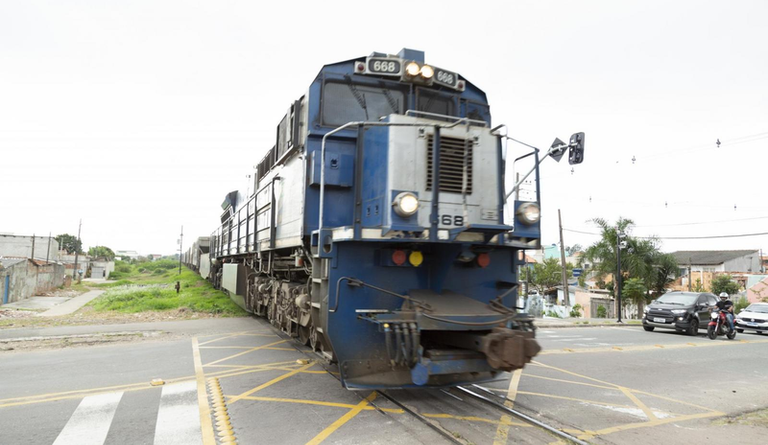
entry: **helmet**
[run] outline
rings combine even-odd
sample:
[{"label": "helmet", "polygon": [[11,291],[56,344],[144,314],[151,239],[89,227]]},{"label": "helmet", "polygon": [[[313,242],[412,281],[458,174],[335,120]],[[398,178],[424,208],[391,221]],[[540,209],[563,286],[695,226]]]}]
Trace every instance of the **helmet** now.
[{"label": "helmet", "polygon": [[721,292],[719,295],[720,298],[727,298],[729,297],[728,293],[724,292]]}]

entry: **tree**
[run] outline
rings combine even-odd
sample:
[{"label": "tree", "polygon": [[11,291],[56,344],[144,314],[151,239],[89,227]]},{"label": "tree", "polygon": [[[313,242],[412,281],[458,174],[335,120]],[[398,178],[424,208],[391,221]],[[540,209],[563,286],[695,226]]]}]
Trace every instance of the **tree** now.
[{"label": "tree", "polygon": [[76,237],[72,235],[66,234],[60,234],[54,238],[59,244],[61,250],[65,250],[69,254],[73,254],[76,252],[83,253],[82,248],[82,242]]},{"label": "tree", "polygon": [[736,294],[739,290],[739,284],[733,281],[731,275],[726,274],[722,275],[719,275],[713,278],[711,285],[713,294],[718,295],[722,292],[725,292],[730,295]]},{"label": "tree", "polygon": [[110,261],[114,260],[115,254],[111,249],[105,246],[95,246],[88,249],[88,255],[95,258],[102,257]]},{"label": "tree", "polygon": [[[562,283],[562,268],[558,259],[554,258],[548,258],[550,259],[545,259],[543,263],[537,263],[533,265],[533,270],[531,280],[531,284],[542,293],[547,290]],[[567,266],[567,277],[572,277],[572,271]]]},{"label": "tree", "polygon": [[[630,288],[634,293],[642,284],[642,301],[634,294],[638,300],[634,301],[639,306],[649,301],[652,292],[658,295],[664,292],[665,288],[679,273],[676,261],[671,255],[660,253],[658,238],[638,238],[630,235],[634,224],[633,220],[620,217],[616,223],[612,225],[602,218],[596,218],[591,221],[601,228],[601,239],[587,248],[579,261],[580,266],[586,263],[592,264],[592,271],[597,272],[599,283],[605,275],[617,275],[617,247],[618,233],[622,233],[621,264],[621,275],[626,284],[630,279],[637,279]],[[613,291],[613,284],[607,284],[606,288]]]},{"label": "tree", "polygon": [[566,256],[572,256],[576,253],[581,252],[583,251],[583,247],[579,244],[575,244],[572,246],[566,246],[565,248],[565,252]]},{"label": "tree", "polygon": [[653,270],[649,282],[649,290],[657,296],[665,293],[666,287],[678,278],[680,271],[676,260],[673,255],[669,254],[658,253],[653,260]]},{"label": "tree", "polygon": [[647,289],[642,279],[640,278],[629,278],[624,284],[622,290],[623,296],[637,305],[638,309],[638,315],[642,313],[643,306],[645,302],[647,293]]}]

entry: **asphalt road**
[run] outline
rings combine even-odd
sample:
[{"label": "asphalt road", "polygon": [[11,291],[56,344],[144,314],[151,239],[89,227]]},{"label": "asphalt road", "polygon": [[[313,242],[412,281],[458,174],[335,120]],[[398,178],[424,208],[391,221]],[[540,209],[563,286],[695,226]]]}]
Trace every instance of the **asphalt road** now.
[{"label": "asphalt road", "polygon": [[[76,335],[105,330],[164,330],[165,326],[182,335],[143,342],[25,352],[0,352],[0,444],[212,444],[212,437],[201,435],[207,417],[213,435],[230,432],[240,444],[272,444],[449,443],[443,437],[375,392],[348,392],[313,354],[300,350],[261,319],[233,319],[212,323],[182,322],[78,328]],[[509,399],[506,404],[595,444],[677,443],[684,441],[728,440],[743,444],[764,443],[767,429],[744,425],[721,425],[723,417],[768,407],[768,336],[739,334],[734,342],[662,332],[646,332],[637,327],[590,327],[582,328],[542,329],[537,333],[544,350],[526,369],[484,386]],[[522,443],[556,443],[556,438],[539,432],[506,415],[463,402],[456,391],[393,394],[442,430],[466,443],[485,444]],[[217,390],[226,404],[228,425],[223,427],[209,415]],[[151,380],[160,378],[166,384],[151,387]]]}]

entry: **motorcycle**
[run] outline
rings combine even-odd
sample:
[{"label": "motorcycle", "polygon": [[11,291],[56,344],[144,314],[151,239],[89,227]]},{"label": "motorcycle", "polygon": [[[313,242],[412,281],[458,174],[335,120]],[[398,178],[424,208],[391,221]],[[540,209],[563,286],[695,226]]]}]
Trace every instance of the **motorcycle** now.
[{"label": "motorcycle", "polygon": [[707,333],[708,337],[712,340],[716,339],[720,335],[726,335],[728,339],[734,339],[736,335],[736,331],[730,329],[728,321],[726,317],[726,311],[722,310],[713,310],[710,316],[710,320],[708,324]]}]

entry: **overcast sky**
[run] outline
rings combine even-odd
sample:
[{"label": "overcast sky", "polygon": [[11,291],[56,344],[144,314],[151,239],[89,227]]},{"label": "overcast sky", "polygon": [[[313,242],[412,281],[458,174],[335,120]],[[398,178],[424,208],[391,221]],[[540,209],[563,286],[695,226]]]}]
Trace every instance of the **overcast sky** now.
[{"label": "overcast sky", "polygon": [[[322,65],[378,52],[396,53],[403,47],[424,50],[427,62],[455,71],[488,93],[494,124],[507,123],[510,136],[543,148],[578,131],[586,131],[585,163],[575,167],[549,160],[542,166],[543,243],[557,243],[557,208],[567,229],[595,234],[589,219],[627,217],[636,221],[635,236],[687,237],[768,232],[768,88],[767,1],[641,1],[387,2],[385,7],[369,2],[270,2],[270,10],[253,1],[25,1],[0,1],[0,232],[28,235],[75,233],[82,217],[84,245],[173,254],[182,224],[186,240],[210,234],[216,227],[225,193],[245,187],[253,166],[274,143],[275,128],[290,103],[304,93]],[[768,235],[748,237],[694,240],[663,240],[663,250],[768,249]],[[588,234],[565,231],[565,244],[589,245],[597,238]],[[509,146],[512,156],[524,148]]]}]

